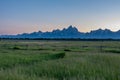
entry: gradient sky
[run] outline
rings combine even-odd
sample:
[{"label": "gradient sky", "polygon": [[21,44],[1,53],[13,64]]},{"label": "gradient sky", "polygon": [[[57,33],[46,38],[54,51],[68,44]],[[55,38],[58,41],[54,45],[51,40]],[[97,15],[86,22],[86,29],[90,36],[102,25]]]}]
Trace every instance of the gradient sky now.
[{"label": "gradient sky", "polygon": [[40,31],[38,30],[45,31],[51,31],[54,29],[61,29],[70,25],[76,26],[81,32],[88,32],[91,30],[97,29],[100,28],[104,29],[107,28],[113,30],[111,31],[116,31],[120,29],[120,0],[0,0],[0,34],[15,34],[27,32]]}]

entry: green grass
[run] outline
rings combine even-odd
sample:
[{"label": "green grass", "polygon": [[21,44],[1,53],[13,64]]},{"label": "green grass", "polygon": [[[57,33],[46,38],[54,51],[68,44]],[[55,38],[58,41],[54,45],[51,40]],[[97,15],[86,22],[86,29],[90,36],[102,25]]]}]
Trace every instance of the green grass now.
[{"label": "green grass", "polygon": [[120,55],[120,49],[106,49],[103,51],[114,53],[119,53]]},{"label": "green grass", "polygon": [[[9,41],[5,40],[7,41],[0,41],[0,80],[120,80],[120,56],[119,52],[120,48],[120,42],[114,41],[115,42],[109,41],[102,42],[96,41],[97,42],[87,41],[39,41],[13,41]],[[105,46],[102,49],[101,46]]]}]

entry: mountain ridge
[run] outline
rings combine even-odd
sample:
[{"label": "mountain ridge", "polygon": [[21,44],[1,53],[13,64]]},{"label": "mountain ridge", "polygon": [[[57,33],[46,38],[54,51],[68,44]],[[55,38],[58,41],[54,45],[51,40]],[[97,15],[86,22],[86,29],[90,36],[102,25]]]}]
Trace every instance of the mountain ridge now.
[{"label": "mountain ridge", "polygon": [[103,29],[105,30],[102,29],[92,30],[89,32],[83,33],[85,32],[79,32],[77,28],[72,26],[71,24],[68,28],[63,28],[62,30],[56,29],[50,32],[43,32],[41,31],[29,33],[25,33],[14,35],[1,35],[0,38],[33,38],[31,39],[38,38],[51,38],[49,39],[56,38],[67,38],[65,39],[74,38],[89,39],[120,39],[120,30],[119,30],[115,32],[114,32],[109,29]]}]

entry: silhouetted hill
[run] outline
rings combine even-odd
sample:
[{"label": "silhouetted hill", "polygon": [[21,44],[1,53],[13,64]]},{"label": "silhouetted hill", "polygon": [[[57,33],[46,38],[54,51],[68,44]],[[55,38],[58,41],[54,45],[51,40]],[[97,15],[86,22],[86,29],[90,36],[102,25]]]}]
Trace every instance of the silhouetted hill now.
[{"label": "silhouetted hill", "polygon": [[102,30],[104,29],[92,30],[92,31],[88,33],[89,32],[85,33],[79,32],[77,28],[72,26],[67,27],[69,28],[65,28],[61,30],[57,29],[52,31],[53,32],[44,32],[40,31],[31,33],[26,33],[15,35],[1,35],[0,37],[3,38],[29,38],[33,39],[38,38],[45,38],[49,39],[47,38],[54,39],[55,37],[55,39],[59,38],[58,39],[62,38],[69,39],[73,38],[76,39],[80,38],[83,39],[120,39],[120,30],[115,32],[112,31],[108,29]]}]

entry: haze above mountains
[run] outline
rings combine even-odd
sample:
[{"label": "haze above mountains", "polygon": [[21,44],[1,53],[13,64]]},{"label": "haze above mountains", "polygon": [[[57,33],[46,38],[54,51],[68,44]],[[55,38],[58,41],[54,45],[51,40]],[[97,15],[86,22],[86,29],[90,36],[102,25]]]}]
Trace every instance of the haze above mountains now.
[{"label": "haze above mountains", "polygon": [[85,33],[81,32],[79,32],[77,28],[72,26],[73,25],[69,26],[68,28],[64,28],[61,30],[57,29],[52,31],[53,32],[44,32],[40,31],[31,33],[26,33],[15,35],[1,35],[0,38],[28,38],[32,39],[39,38],[43,38],[50,39],[48,38],[53,39],[64,39],[62,38],[69,39],[74,38],[75,39],[79,39],[77,38],[84,39],[120,39],[120,30],[119,30],[115,32],[112,31],[108,29],[104,29],[103,31],[103,29],[93,30],[89,32]]}]

